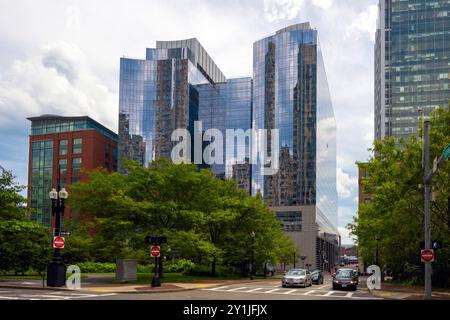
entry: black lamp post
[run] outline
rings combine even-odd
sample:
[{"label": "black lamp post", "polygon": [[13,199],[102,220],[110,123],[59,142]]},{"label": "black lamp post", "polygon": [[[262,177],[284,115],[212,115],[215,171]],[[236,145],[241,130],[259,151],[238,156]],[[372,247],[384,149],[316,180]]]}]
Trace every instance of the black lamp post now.
[{"label": "black lamp post", "polygon": [[[61,287],[65,285],[65,277],[66,269],[62,261],[61,253],[61,249],[55,247],[52,262],[48,265],[47,276],[47,286],[52,287]],[[68,193],[63,187],[61,190],[59,183],[57,189],[54,188],[48,193],[52,203],[51,210],[52,208],[52,216],[55,216],[55,229],[54,236],[61,236],[61,218],[64,214],[65,206],[65,201],[68,197]]]},{"label": "black lamp post", "polygon": [[252,242],[251,253],[251,265],[250,276],[250,280],[253,280],[254,278],[254,249],[255,237],[255,233],[253,230],[251,233]]}]

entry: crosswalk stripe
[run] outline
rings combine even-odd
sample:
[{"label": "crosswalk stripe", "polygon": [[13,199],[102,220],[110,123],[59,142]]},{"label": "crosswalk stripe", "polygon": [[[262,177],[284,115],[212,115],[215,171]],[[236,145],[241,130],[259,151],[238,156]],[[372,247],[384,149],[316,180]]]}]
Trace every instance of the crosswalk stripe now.
[{"label": "crosswalk stripe", "polygon": [[335,293],[333,292],[335,291],[330,291],[325,294],[322,296],[330,296]]},{"label": "crosswalk stripe", "polygon": [[316,290],[312,290],[310,291],[309,291],[305,293],[304,294],[304,295],[308,295],[314,293],[315,291]]},{"label": "crosswalk stripe", "polygon": [[226,291],[230,291],[229,292],[242,290],[248,288],[246,287],[239,287],[241,288],[236,288],[228,290]]},{"label": "crosswalk stripe", "polygon": [[244,292],[248,293],[253,292],[264,289],[262,288],[256,288],[254,289],[252,289]]},{"label": "crosswalk stripe", "polygon": [[286,292],[283,293],[285,294],[289,294],[293,293],[297,291],[297,289],[292,289],[294,290],[290,290]]},{"label": "crosswalk stripe", "polygon": [[345,297],[347,298],[351,298],[353,296],[353,292],[348,292]]},{"label": "crosswalk stripe", "polygon": [[216,290],[220,290],[230,287],[228,286],[222,286],[220,287],[219,287],[208,289],[207,290],[215,291]]},{"label": "crosswalk stripe", "polygon": [[21,298],[15,297],[1,296],[0,295],[0,299],[15,300],[17,300]]},{"label": "crosswalk stripe", "polygon": [[274,289],[264,292],[266,293],[270,293],[275,292],[281,290],[278,288]]}]

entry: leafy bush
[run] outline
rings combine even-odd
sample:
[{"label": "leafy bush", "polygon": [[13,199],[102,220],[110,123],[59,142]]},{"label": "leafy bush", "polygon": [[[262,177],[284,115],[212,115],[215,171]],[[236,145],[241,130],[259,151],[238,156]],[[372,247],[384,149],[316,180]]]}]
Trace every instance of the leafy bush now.
[{"label": "leafy bush", "polygon": [[137,266],[137,272],[140,273],[150,273],[154,272],[154,266],[147,265],[143,265],[139,264]]},{"label": "leafy bush", "polygon": [[167,272],[180,272],[184,273],[188,271],[189,270],[194,269],[195,265],[195,263],[189,260],[185,259],[181,259],[167,266],[166,271]]},{"label": "leafy bush", "polygon": [[[31,269],[38,271],[40,273],[44,271],[51,258],[51,252],[50,239],[47,228],[37,223],[29,221],[9,220],[0,220],[0,268],[1,272],[7,272],[24,273]],[[16,240],[19,234],[21,236],[20,241]]]},{"label": "leafy bush", "polygon": [[83,262],[75,264],[80,267],[82,273],[115,273],[116,269],[116,264],[114,263],[110,263],[90,262]]},{"label": "leafy bush", "polygon": [[[212,276],[211,270],[211,266],[209,265],[194,265],[193,267],[188,269],[183,272],[184,275],[195,276]],[[226,276],[237,275],[239,274],[239,270],[231,266],[223,266],[220,265],[216,266],[216,272],[215,276]]]}]

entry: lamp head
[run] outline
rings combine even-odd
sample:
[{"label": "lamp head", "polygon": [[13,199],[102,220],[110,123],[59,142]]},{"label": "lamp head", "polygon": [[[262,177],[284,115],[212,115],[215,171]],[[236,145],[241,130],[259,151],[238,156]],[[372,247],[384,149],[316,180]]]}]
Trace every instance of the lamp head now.
[{"label": "lamp head", "polygon": [[58,193],[54,187],[49,193],[49,198],[53,200],[56,200],[58,197]]},{"label": "lamp head", "polygon": [[59,192],[59,196],[60,198],[65,200],[66,199],[68,198],[68,193],[65,188],[62,188]]}]

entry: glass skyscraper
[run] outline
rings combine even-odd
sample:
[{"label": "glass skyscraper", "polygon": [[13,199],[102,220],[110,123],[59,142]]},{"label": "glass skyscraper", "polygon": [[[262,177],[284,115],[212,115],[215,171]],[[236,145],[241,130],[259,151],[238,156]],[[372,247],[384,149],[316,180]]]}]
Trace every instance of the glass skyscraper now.
[{"label": "glass skyscraper", "polygon": [[266,201],[276,210],[278,219],[283,222],[285,231],[292,236],[305,257],[304,263],[323,268],[334,265],[338,258],[339,235],[337,228],[336,154],[336,125],[323,61],[316,30],[312,29],[308,23],[302,23],[285,28],[268,37],[254,43],[253,128],[258,129],[279,129],[279,172],[268,177],[262,174],[263,164],[259,160],[252,170],[252,194],[261,193]]},{"label": "glass skyscraper", "polygon": [[417,126],[419,118],[437,107],[447,105],[450,98],[450,2],[446,0],[379,0],[379,15],[377,25],[375,51],[375,139],[379,140],[385,137],[406,137],[417,132]]},{"label": "glass skyscraper", "polygon": [[181,41],[157,41],[156,48],[146,49],[146,59],[140,59],[122,58],[120,62],[119,124],[119,170],[123,170],[123,159],[129,159],[138,160],[144,165],[153,160],[162,157],[170,158],[172,148],[176,143],[171,141],[171,135],[174,130],[180,128],[187,128],[193,136],[194,122],[199,120],[199,95],[196,85],[205,84],[213,85],[226,80],[224,76],[200,44],[195,38]]},{"label": "glass skyscraper", "polygon": [[[202,121],[201,133],[205,134],[209,129],[218,129],[223,135],[223,162],[207,165],[205,159],[201,166],[210,168],[218,177],[235,179],[240,187],[255,195],[259,192],[277,213],[277,219],[281,221],[285,232],[291,235],[304,256],[303,264],[327,269],[337,263],[339,240],[337,225],[336,159],[336,125],[324,65],[316,31],[310,28],[309,23],[290,26],[254,44],[254,77],[227,79],[196,39],[177,41],[158,41],[155,49],[147,49],[146,59],[122,58],[120,72],[119,154],[121,165],[123,159],[136,159],[144,165],[153,160],[163,157],[170,158],[172,148],[176,144],[170,141],[173,130],[181,128],[194,132],[194,121]],[[279,150],[270,150],[268,154],[279,151],[280,170],[272,176],[264,176],[261,163],[253,163],[252,155],[256,153],[251,137],[239,139],[227,135],[226,129],[239,130],[243,133],[256,129],[279,129]],[[202,151],[213,141],[202,142]],[[234,143],[234,149],[229,147]]]}]

